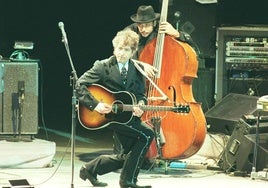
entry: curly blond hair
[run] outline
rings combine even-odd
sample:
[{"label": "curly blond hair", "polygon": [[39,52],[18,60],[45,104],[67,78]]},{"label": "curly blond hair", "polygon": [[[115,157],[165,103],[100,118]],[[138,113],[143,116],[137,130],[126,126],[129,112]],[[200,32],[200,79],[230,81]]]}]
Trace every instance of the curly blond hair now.
[{"label": "curly blond hair", "polygon": [[135,32],[129,29],[125,29],[123,30],[118,32],[114,38],[113,37],[112,43],[114,48],[118,47],[120,45],[126,46],[130,46],[133,52],[137,51],[138,47],[139,39],[139,35]]}]

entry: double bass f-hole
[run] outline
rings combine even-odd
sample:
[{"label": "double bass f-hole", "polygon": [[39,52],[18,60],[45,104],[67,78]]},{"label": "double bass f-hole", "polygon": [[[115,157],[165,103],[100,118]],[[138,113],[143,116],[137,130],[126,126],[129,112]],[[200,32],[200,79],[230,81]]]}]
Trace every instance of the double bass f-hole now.
[{"label": "double bass f-hole", "polygon": [[175,90],[174,86],[169,86],[168,89],[174,91],[171,93],[173,93],[172,97],[173,95],[173,104],[175,108],[177,106],[176,101],[176,88]]}]

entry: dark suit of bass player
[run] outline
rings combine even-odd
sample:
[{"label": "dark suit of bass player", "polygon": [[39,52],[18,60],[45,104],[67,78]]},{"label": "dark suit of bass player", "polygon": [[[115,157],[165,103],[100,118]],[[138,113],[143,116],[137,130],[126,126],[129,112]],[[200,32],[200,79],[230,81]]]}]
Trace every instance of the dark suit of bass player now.
[{"label": "dark suit of bass player", "polygon": [[[91,69],[87,71],[78,79],[77,86],[77,93],[79,101],[90,110],[95,110],[102,114],[110,113],[112,109],[110,105],[97,100],[89,91],[88,88],[91,84],[99,84],[114,92],[119,91],[127,91],[134,94],[139,104],[146,104],[145,89],[145,78],[136,68],[132,59],[131,58],[138,48],[139,36],[134,32],[130,30],[124,30],[119,32],[118,32],[112,41],[114,49],[114,55],[106,59],[96,61]],[[133,117],[127,125],[110,124],[108,127],[114,130],[117,134],[120,142],[123,148],[123,153],[116,155],[102,155],[94,159],[83,166],[80,171],[80,177],[84,180],[88,179],[94,187],[95,186],[102,187],[107,186],[107,183],[102,182],[97,179],[97,175],[102,175],[122,168],[119,183],[121,188],[149,188],[152,186],[141,186],[137,185],[137,178],[145,155],[154,137],[154,133],[152,129],[141,121],[140,117],[142,116],[143,112],[139,107],[134,107],[133,112]],[[126,82],[125,84],[120,74],[121,67],[125,67],[128,73]]]}]

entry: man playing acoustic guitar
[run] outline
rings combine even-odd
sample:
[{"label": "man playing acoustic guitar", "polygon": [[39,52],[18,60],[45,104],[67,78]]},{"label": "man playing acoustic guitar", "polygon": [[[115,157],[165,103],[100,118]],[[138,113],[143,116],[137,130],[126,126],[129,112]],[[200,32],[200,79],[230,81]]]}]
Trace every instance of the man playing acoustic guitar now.
[{"label": "man playing acoustic guitar", "polygon": [[[131,59],[133,55],[137,50],[139,41],[139,37],[134,31],[128,30],[124,30],[117,33],[112,42],[114,49],[113,55],[106,59],[96,61],[91,69],[85,72],[77,81],[77,94],[79,101],[79,105],[86,107],[90,112],[94,112],[92,116],[96,113],[98,117],[99,115],[109,118],[108,114],[110,114],[116,109],[113,109],[110,99],[102,98],[102,93],[98,97],[98,92],[94,92],[96,95],[91,92],[90,87],[95,84],[100,85],[114,92],[127,92],[132,93],[137,101],[137,104],[142,105],[147,103],[145,92],[146,87],[145,78],[137,69],[133,60]],[[122,168],[119,183],[121,188],[149,188],[152,186],[141,186],[137,185],[137,179],[142,162],[151,143],[154,138],[154,133],[152,129],[141,121],[140,117],[143,113],[143,111],[138,105],[133,107],[132,115],[130,120],[124,123],[110,122],[108,126],[116,132],[123,148],[122,154],[110,155],[102,155],[94,159],[83,166],[80,171],[80,178],[84,180],[88,179],[93,186],[103,187],[108,184],[97,180],[97,175],[102,175]],[[91,119],[96,117],[87,117]]]}]

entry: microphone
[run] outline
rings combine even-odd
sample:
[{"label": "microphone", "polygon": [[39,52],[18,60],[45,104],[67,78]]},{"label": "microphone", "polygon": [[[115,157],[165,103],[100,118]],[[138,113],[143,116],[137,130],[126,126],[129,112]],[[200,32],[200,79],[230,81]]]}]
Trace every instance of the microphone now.
[{"label": "microphone", "polygon": [[20,102],[19,103],[22,101],[24,101],[25,95],[25,82],[23,81],[18,81],[18,88],[19,100]]},{"label": "microphone", "polygon": [[58,25],[58,26],[62,33],[62,42],[66,42],[67,44],[68,40],[67,42],[67,37],[66,33],[64,29],[64,23],[63,22],[59,22]]},{"label": "microphone", "polygon": [[174,14],[175,18],[178,19],[179,19],[180,15],[181,17],[181,12],[180,11],[176,11]]},{"label": "microphone", "polygon": [[176,30],[179,30],[179,21],[180,23],[181,12],[180,11],[176,11],[174,14],[174,15],[176,22]]},{"label": "microphone", "polygon": [[20,91],[21,93],[21,99],[24,100],[25,96],[25,88],[23,86]]}]

